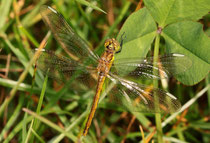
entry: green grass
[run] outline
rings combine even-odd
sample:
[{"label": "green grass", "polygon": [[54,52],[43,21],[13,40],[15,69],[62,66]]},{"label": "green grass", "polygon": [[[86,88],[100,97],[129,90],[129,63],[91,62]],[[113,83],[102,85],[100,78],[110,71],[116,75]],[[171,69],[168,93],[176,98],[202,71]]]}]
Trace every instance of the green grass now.
[{"label": "green grass", "polygon": [[[210,142],[210,125],[209,121],[210,105],[210,87],[209,83],[210,79],[209,73],[210,69],[210,46],[209,30],[210,18],[208,13],[210,10],[208,0],[201,1],[197,0],[194,4],[191,0],[184,0],[183,5],[177,2],[166,0],[159,3],[155,0],[144,0],[141,10],[134,13],[139,1],[131,1],[127,0],[117,1],[93,1],[78,0],[72,1],[54,0],[50,2],[45,0],[37,1],[24,1],[23,5],[18,1],[2,0],[0,7],[0,123],[0,142],[63,142],[77,142],[79,133],[81,132],[90,109],[92,99],[95,92],[95,86],[90,83],[91,88],[86,88],[84,92],[78,92],[71,84],[73,80],[63,84],[45,76],[37,71],[35,80],[33,80],[33,66],[38,55],[37,52],[33,57],[31,50],[36,48],[40,49],[45,48],[60,54],[67,55],[59,44],[53,38],[48,29],[41,19],[39,12],[40,6],[44,4],[51,6],[61,13],[74,30],[84,39],[86,40],[94,52],[100,55],[104,50],[103,44],[107,38],[115,37],[119,40],[121,35],[125,32],[126,36],[122,53],[116,56],[116,59],[138,57],[145,57],[152,54],[155,58],[166,53],[181,53],[187,55],[192,62],[192,65],[189,70],[181,75],[176,75],[168,81],[166,87],[162,85],[163,81],[154,81],[154,87],[163,88],[178,98],[182,105],[180,111],[172,114],[156,114],[136,112],[127,112],[116,106],[111,106],[108,99],[109,95],[102,94],[101,100],[87,137],[82,137],[82,142],[92,143],[97,142],[143,142],[142,134],[139,128],[139,124],[143,127],[144,137],[144,141],[149,142],[153,140],[156,142],[202,142],[206,143]],[[105,86],[105,91],[111,91],[113,84]],[[162,27],[162,32],[157,34],[158,27]],[[138,79],[135,82],[142,83],[146,83]],[[152,84],[152,80],[147,83]],[[131,122],[133,118],[135,122]]]}]

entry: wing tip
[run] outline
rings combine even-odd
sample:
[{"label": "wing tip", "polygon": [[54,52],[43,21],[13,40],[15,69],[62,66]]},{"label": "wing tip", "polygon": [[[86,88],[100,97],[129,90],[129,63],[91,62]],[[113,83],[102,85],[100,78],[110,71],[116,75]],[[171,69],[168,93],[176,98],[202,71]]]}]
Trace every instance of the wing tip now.
[{"label": "wing tip", "polygon": [[53,12],[57,14],[58,12],[56,10],[49,6],[47,6],[48,8],[49,9]]},{"label": "wing tip", "polygon": [[170,97],[175,100],[177,100],[177,98],[173,95],[171,93],[167,92],[166,94]]},{"label": "wing tip", "polygon": [[49,6],[45,5],[41,5],[40,8],[40,10],[39,10],[41,14],[45,14],[45,12],[50,11],[51,11],[56,14],[58,14],[58,12],[56,10]]},{"label": "wing tip", "polygon": [[176,57],[184,57],[186,55],[175,53],[171,54]]}]

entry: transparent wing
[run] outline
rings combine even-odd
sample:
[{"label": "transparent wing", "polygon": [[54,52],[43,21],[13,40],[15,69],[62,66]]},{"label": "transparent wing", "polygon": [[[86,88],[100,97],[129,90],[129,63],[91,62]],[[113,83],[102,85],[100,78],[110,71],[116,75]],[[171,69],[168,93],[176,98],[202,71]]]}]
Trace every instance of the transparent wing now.
[{"label": "transparent wing", "polygon": [[[112,67],[112,71],[116,71],[115,72],[115,74],[124,75],[136,76],[141,77],[149,78],[154,79],[169,78],[170,76],[179,74],[185,72],[191,65],[192,64],[190,59],[184,55],[180,54],[167,54],[169,55],[160,56],[155,64],[153,62],[153,57],[149,57],[141,59],[137,58],[125,59],[114,60],[114,64]],[[154,75],[153,70],[156,71],[157,74],[155,74]]]},{"label": "transparent wing", "polygon": [[89,57],[94,60],[97,60],[98,57],[92,52],[87,44],[81,37],[77,35],[65,20],[62,15],[52,8],[48,6],[43,5],[42,7],[41,5],[40,11],[42,18],[45,23],[49,28],[52,32],[55,38],[61,45],[63,49],[75,59],[78,60],[78,59],[86,57],[86,58]]},{"label": "transparent wing", "polygon": [[112,81],[116,83],[116,87],[112,89],[109,93],[112,101],[119,105],[123,108],[130,111],[141,112],[149,112],[156,113],[154,112],[167,113],[171,113],[175,112],[179,110],[181,106],[180,102],[172,95],[160,89],[152,87],[153,86],[146,86],[140,85],[134,82],[123,79],[118,77],[118,76],[111,74],[110,73],[108,77],[112,80],[110,81]]},{"label": "transparent wing", "polygon": [[[77,72],[83,79],[88,77],[91,74],[97,73],[96,67],[92,66],[85,66],[84,64],[80,63],[77,61],[72,60],[69,58],[65,57],[61,55],[58,55],[51,51],[47,50],[43,50],[40,54],[36,64],[37,64],[37,68],[41,70],[41,71],[45,73],[49,70],[49,71],[48,75],[53,78],[59,81],[66,81],[73,75]],[[98,66],[95,64],[94,64],[94,65]]]}]

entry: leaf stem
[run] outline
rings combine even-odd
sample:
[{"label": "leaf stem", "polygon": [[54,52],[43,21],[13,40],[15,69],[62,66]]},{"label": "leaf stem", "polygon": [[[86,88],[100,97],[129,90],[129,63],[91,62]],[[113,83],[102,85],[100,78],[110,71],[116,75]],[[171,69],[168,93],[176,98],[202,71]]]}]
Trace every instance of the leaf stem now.
[{"label": "leaf stem", "polygon": [[[157,135],[158,143],[163,143],[163,136],[161,124],[161,115],[160,113],[156,113],[155,115],[156,125],[157,131]],[[157,63],[158,59],[159,50],[160,36],[158,33],[155,40],[154,54],[153,61],[154,62],[153,64],[155,67],[155,63]],[[158,88],[158,82],[157,80],[153,80],[153,82],[154,88]],[[154,96],[157,98],[154,100],[157,100],[154,102],[157,103],[156,106],[158,104],[158,102],[159,100],[157,96]],[[156,73],[154,73],[158,71],[153,71],[154,75],[156,75]],[[159,108],[158,107],[158,106],[155,107]]]}]

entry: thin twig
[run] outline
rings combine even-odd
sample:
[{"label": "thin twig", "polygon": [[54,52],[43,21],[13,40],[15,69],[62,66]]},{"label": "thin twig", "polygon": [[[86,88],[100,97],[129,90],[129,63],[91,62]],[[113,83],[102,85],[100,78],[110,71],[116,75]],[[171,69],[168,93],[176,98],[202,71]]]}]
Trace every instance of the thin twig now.
[{"label": "thin twig", "polygon": [[8,77],[9,70],[11,58],[11,54],[8,54],[7,59],[6,67],[5,76]]},{"label": "thin twig", "polygon": [[[22,72],[24,70],[22,68],[18,69],[9,69],[7,70],[6,68],[2,68],[1,70],[0,68],[0,72],[5,72],[9,71],[10,72]],[[5,77],[7,77],[6,75]]]},{"label": "thin twig", "polygon": [[102,140],[106,140],[105,139],[112,130],[113,129],[115,124],[119,122],[119,121],[127,116],[127,112],[123,112],[120,116],[119,119],[112,124],[107,131],[102,137]]},{"label": "thin twig", "polygon": [[99,125],[96,119],[94,119],[93,122],[95,126],[96,130],[96,132],[98,140],[99,143],[102,143],[101,132]]},{"label": "thin twig", "polygon": [[137,11],[142,8],[142,4],[143,0],[140,0],[135,10],[136,11]]},{"label": "thin twig", "polygon": [[124,143],[127,135],[130,131],[130,129],[134,122],[136,118],[137,117],[133,116],[128,126],[126,131],[126,135],[124,135],[124,137],[122,141],[120,142],[123,143]]},{"label": "thin twig", "polygon": [[139,128],[141,132],[142,136],[143,143],[147,143],[145,141],[144,133],[143,129],[141,125],[139,125]]}]

